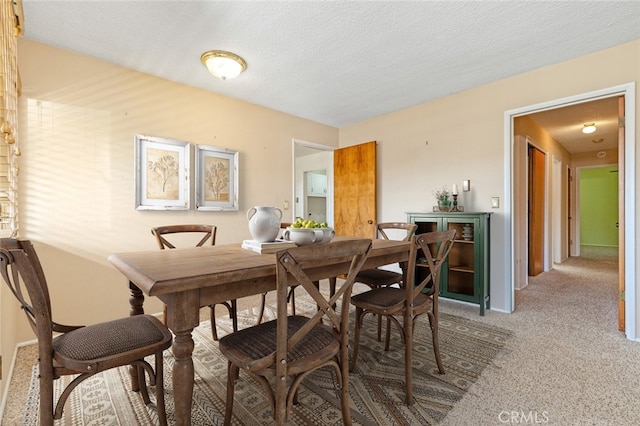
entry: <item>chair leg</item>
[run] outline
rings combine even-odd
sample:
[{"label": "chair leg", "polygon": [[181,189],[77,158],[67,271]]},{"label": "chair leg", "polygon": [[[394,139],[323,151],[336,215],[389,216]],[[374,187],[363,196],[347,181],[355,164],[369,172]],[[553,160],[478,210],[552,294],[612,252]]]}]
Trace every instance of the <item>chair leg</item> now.
[{"label": "chair leg", "polygon": [[329,279],[330,293],[330,297],[332,297],[335,295],[336,289],[337,278],[335,277],[330,277]]},{"label": "chair leg", "polygon": [[439,348],[439,334],[438,321],[431,313],[428,314],[432,337],[434,353],[439,372],[441,374],[445,374],[445,372],[441,359]]},{"label": "chair leg", "polygon": [[227,390],[225,412],[224,425],[227,426],[231,424],[231,420],[232,416],[234,399],[234,392],[235,384],[238,378],[239,374],[239,367],[235,365],[228,361],[228,369]]},{"label": "chair leg", "polygon": [[[149,404],[150,403],[150,399],[146,382],[146,378],[145,371],[141,366],[137,366],[139,386],[140,388],[140,393],[145,404]],[[151,381],[154,378],[150,378]]]},{"label": "chair leg", "polygon": [[232,321],[233,331],[236,332],[238,331],[238,327],[237,308],[237,299],[232,299],[230,302],[229,316],[230,314]]},{"label": "chair leg", "polygon": [[356,361],[358,355],[360,335],[362,323],[363,309],[359,307],[356,307],[355,318],[355,334],[354,339],[353,350],[351,360],[349,367],[349,371],[353,371],[355,367]]},{"label": "chair leg", "polygon": [[210,321],[211,325],[212,337],[214,341],[218,341],[217,328],[215,316],[215,303],[214,305],[210,305]]},{"label": "chair leg", "polygon": [[262,323],[264,313],[266,305],[266,297],[267,293],[263,293],[262,296],[261,301],[261,305],[259,314],[256,325],[258,325]]},{"label": "chair leg", "polygon": [[155,372],[156,400],[156,404],[159,422],[161,426],[167,426],[166,411],[164,391],[163,364],[163,352],[158,352],[155,356]]},{"label": "chair leg", "polygon": [[[231,318],[233,330],[234,332],[238,330],[237,309],[237,299],[233,299],[228,302],[224,302],[219,304],[226,307],[229,313],[229,317]],[[217,328],[215,314],[215,304],[210,306],[211,313],[210,318],[212,333],[212,337],[214,341],[218,341]]]},{"label": "chair leg", "polygon": [[342,424],[346,426],[352,426],[349,392],[349,377],[348,354],[348,347],[341,348],[340,361],[340,383],[339,383],[341,394],[341,407],[343,420]]},{"label": "chair leg", "polygon": [[386,322],[386,329],[385,342],[385,346],[384,350],[387,351],[389,351],[390,343],[390,334],[391,322],[391,318],[388,316],[387,315]]},{"label": "chair leg", "polygon": [[54,422],[53,396],[53,381],[52,376],[45,377],[41,374],[39,381],[40,391],[40,408],[39,413],[40,421],[40,425],[49,426],[53,426]]},{"label": "chair leg", "polygon": [[287,300],[290,301],[292,313],[292,315],[296,315],[295,306],[295,287],[297,286],[292,286],[289,291],[289,293],[287,297]]},{"label": "chair leg", "polygon": [[405,314],[402,330],[401,331],[404,335],[405,357],[405,384],[406,402],[408,406],[413,405],[412,378],[412,357],[413,343],[412,332],[413,322],[411,317]]}]

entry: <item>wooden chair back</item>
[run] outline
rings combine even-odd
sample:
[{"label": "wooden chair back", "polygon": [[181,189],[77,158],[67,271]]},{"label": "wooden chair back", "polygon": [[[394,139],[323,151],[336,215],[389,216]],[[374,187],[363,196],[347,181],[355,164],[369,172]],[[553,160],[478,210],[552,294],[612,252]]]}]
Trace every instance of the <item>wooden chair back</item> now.
[{"label": "wooden chair back", "polygon": [[[276,267],[278,308],[278,328],[279,350],[283,353],[292,349],[310,329],[321,322],[323,317],[327,318],[334,329],[342,338],[347,339],[349,307],[349,300],[356,275],[366,260],[371,249],[371,240],[354,240],[335,243],[331,245],[313,245],[291,249],[281,252],[277,256]],[[289,338],[286,333],[287,305],[287,299],[288,288],[296,284],[305,291],[317,305],[318,309],[308,323]],[[318,277],[310,278],[307,268],[307,264],[313,264],[315,269],[318,264],[318,259],[324,259],[323,265],[349,260],[350,264],[349,272],[344,276],[345,280],[333,296],[328,299],[321,293],[316,284]],[[341,309],[339,316],[334,309],[338,302],[347,309]],[[346,305],[341,304],[346,300]]]},{"label": "wooden chair back", "polygon": [[198,224],[181,224],[177,225],[173,225],[161,226],[152,228],[151,233],[155,236],[159,249],[172,248],[170,249],[176,248],[175,241],[171,242],[168,238],[169,235],[178,234],[195,233],[203,234],[195,245],[197,247],[202,247],[207,241],[209,245],[215,245],[217,227],[212,225]]},{"label": "wooden chair back", "polygon": [[391,230],[406,230],[406,235],[400,240],[404,241],[408,241],[412,238],[416,231],[418,227],[416,224],[404,222],[383,222],[383,223],[377,223],[374,239],[382,237],[382,238],[387,240],[391,239],[387,233]]},{"label": "wooden chair back", "polygon": [[[349,300],[356,275],[364,264],[371,250],[372,245],[371,240],[363,239],[336,242],[329,245],[312,245],[294,248],[280,252],[276,256],[277,302],[277,337],[276,352],[271,360],[275,365],[276,377],[285,377],[291,375],[287,370],[287,362],[280,362],[287,359],[287,355],[313,328],[323,324],[324,318],[337,334],[340,345],[338,360],[343,369],[342,386],[348,387]],[[293,285],[309,294],[317,306],[317,310],[304,325],[291,335],[288,334],[288,324],[287,301],[288,289]],[[313,276],[319,266],[318,259],[322,259],[322,266],[348,262],[350,266],[342,284],[331,297],[327,298],[319,290],[315,283],[323,277]],[[276,421],[286,418],[286,402],[281,399],[280,404],[276,404]],[[287,394],[285,381],[277,380],[276,389],[276,398],[282,398]],[[309,357],[307,368],[311,371],[324,354],[320,351],[317,358]],[[341,307],[339,314],[335,308],[336,304]]]},{"label": "wooden chair back", "polygon": [[50,297],[45,276],[36,252],[30,241],[4,238],[0,247],[0,258],[1,272],[5,282],[20,304],[32,329],[37,336],[39,344],[46,353],[50,353],[51,349],[52,335],[54,328],[52,317]]},{"label": "wooden chair back", "polygon": [[[406,304],[411,305],[418,294],[424,293],[433,299],[433,306],[432,310],[437,313],[437,304],[439,289],[440,276],[443,264],[446,262],[450,251],[454,243],[456,229],[444,231],[425,233],[414,236],[414,242],[410,256],[408,271],[408,283],[414,282],[414,287],[409,285],[405,286],[407,297]],[[429,274],[419,282],[415,284],[415,268],[418,261],[424,262],[428,266]],[[420,251],[425,255],[419,261]],[[427,291],[424,290],[428,287]]]}]

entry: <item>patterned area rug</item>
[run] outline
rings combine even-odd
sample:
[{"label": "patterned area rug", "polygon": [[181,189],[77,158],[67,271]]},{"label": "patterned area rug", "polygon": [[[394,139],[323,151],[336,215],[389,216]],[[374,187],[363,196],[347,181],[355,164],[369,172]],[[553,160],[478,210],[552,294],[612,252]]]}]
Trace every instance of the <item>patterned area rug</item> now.
[{"label": "patterned area rug", "polygon": [[[440,347],[446,374],[440,375],[435,364],[427,318],[421,318],[416,328],[413,371],[415,403],[410,407],[405,404],[403,380],[404,375],[403,348],[397,330],[392,332],[391,350],[385,353],[383,343],[376,340],[377,321],[371,316],[366,319],[361,338],[361,347],[356,370],[350,375],[350,391],[353,423],[357,425],[426,425],[439,423],[462,397],[511,337],[512,332],[451,315],[440,314]],[[127,368],[121,368],[108,371],[85,381],[72,394],[64,410],[64,417],[55,425],[158,425],[155,406],[146,407],[137,393],[127,391],[130,387]],[[193,333],[195,347],[193,355],[195,370],[194,403],[192,410],[192,425],[223,424],[227,364],[211,337],[210,322],[205,320]],[[332,369],[326,368],[318,371],[308,378],[300,389],[299,402],[289,419],[291,425],[341,425],[342,421],[338,392],[334,385],[336,378]],[[236,388],[233,425],[273,424],[270,406],[260,387],[241,372]],[[37,425],[38,395],[37,368],[34,367],[23,425]],[[165,385],[167,409],[170,424],[176,424],[173,415],[173,400],[181,395],[173,395],[171,378],[172,356],[168,350],[165,355]],[[246,311],[239,315],[239,328],[255,324],[256,314]],[[316,309],[314,305],[300,298],[296,300],[297,312]],[[224,317],[217,318],[220,334],[231,329],[230,321]],[[266,319],[274,318],[275,309],[267,307]],[[56,390],[60,393],[64,383],[58,383]]]}]

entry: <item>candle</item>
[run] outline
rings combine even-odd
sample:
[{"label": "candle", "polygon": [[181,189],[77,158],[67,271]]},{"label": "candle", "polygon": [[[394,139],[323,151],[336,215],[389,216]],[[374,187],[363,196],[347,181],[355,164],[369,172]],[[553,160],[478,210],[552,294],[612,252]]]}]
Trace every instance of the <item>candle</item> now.
[{"label": "candle", "polygon": [[452,195],[457,195],[458,193],[458,186],[457,184],[453,184],[452,187],[453,188],[452,191]]}]

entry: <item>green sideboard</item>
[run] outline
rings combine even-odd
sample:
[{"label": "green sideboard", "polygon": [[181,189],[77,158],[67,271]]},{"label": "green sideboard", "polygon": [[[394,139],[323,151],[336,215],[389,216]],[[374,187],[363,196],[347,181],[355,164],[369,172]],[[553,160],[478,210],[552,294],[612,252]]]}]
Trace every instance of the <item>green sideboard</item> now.
[{"label": "green sideboard", "polygon": [[[490,307],[489,263],[490,251],[489,245],[490,227],[490,213],[480,212],[408,212],[406,221],[419,225],[416,234],[454,229],[456,230],[456,240],[452,248],[447,261],[443,266],[440,282],[440,296],[447,298],[478,304],[480,308],[480,315],[484,315],[484,311]],[[424,278],[428,272],[425,265],[418,260],[416,271],[416,279]]]}]

